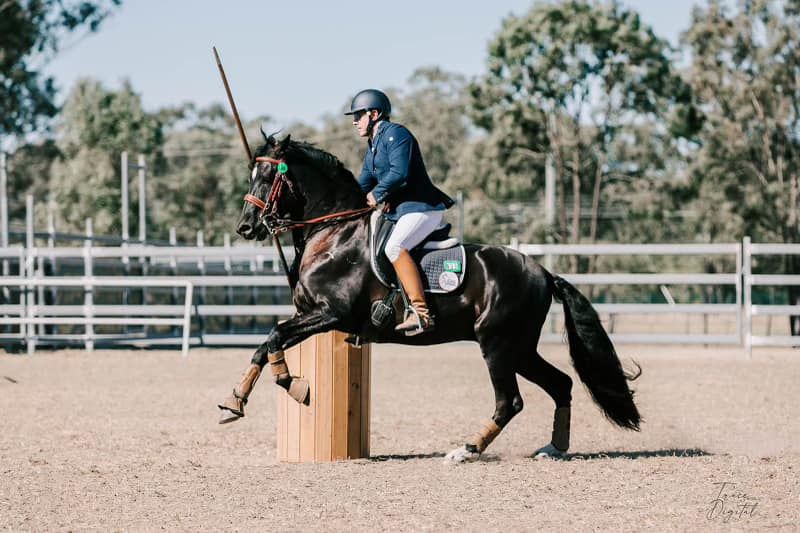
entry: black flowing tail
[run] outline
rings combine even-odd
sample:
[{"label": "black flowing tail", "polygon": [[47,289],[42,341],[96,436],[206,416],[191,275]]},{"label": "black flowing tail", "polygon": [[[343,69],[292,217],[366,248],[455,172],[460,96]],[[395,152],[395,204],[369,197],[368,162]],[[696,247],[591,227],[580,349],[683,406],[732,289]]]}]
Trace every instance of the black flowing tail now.
[{"label": "black flowing tail", "polygon": [[641,375],[641,367],[635,375],[624,371],[610,339],[605,331],[595,310],[589,301],[573,286],[561,277],[552,275],[555,298],[563,304],[570,354],[575,368],[581,380],[587,386],[592,398],[609,420],[621,427],[638,431],[641,418],[633,399],[633,392],[628,387],[627,381],[633,381]]}]

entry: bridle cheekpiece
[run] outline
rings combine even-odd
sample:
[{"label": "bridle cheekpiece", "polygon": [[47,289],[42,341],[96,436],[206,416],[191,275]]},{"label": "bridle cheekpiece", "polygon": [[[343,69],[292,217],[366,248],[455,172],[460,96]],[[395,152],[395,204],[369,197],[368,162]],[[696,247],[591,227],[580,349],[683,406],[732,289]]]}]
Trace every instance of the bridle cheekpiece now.
[{"label": "bridle cheekpiece", "polygon": [[266,202],[249,193],[244,196],[244,201],[260,209],[259,217],[273,236],[293,229],[325,223],[333,223],[360,217],[374,209],[370,207],[339,212],[311,219],[299,221],[281,217],[278,213],[278,203],[285,189],[297,200],[298,196],[295,186],[287,175],[288,165],[285,160],[262,156],[254,158],[257,163],[264,162],[276,165],[276,172]]}]

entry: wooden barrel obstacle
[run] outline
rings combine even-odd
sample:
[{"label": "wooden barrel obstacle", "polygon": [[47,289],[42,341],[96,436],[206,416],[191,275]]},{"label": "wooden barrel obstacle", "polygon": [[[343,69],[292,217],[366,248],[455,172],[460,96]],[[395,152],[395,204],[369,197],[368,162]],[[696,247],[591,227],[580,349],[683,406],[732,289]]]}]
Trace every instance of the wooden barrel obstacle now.
[{"label": "wooden barrel obstacle", "polygon": [[277,415],[277,457],[280,462],[322,462],[369,457],[370,387],[371,357],[369,344],[357,347],[345,342],[346,334],[336,331],[313,336],[285,352],[285,359],[291,374],[308,380],[310,389],[310,400],[308,405],[300,404],[291,398],[284,389],[278,388]]}]

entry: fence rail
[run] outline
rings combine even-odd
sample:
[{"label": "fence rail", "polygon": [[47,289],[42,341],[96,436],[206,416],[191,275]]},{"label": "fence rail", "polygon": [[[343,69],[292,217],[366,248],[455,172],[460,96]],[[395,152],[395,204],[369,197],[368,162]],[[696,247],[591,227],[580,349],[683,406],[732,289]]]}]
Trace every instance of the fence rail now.
[{"label": "fence rail", "polygon": [[[667,304],[642,303],[638,304],[623,303],[595,304],[597,311],[612,316],[623,314],[649,314],[662,313],[717,315],[733,315],[735,322],[735,331],[728,334],[691,333],[655,333],[611,334],[613,341],[621,343],[742,344],[742,245],[738,243],[708,244],[587,244],[570,245],[550,244],[519,244],[514,242],[511,246],[525,254],[542,257],[545,267],[552,271],[555,258],[559,256],[623,256],[630,257],[669,256],[728,256],[735,266],[731,273],[705,273],[701,272],[683,273],[612,273],[562,274],[572,284],[594,286],[604,285],[649,286],[659,286]],[[735,295],[735,303],[676,304],[667,286],[731,286]],[[561,338],[554,331],[550,320],[551,327],[543,336],[544,340],[553,341]],[[560,306],[552,306],[551,314],[562,314]]]},{"label": "fence rail", "polygon": [[[287,317],[295,312],[287,297],[285,277],[280,273],[278,253],[273,247],[248,246],[204,246],[156,246],[139,244],[99,247],[88,240],[83,247],[15,246],[0,248],[3,271],[0,280],[4,302],[0,303],[0,325],[8,327],[0,335],[0,341],[26,343],[30,352],[41,342],[82,342],[88,350],[98,343],[125,343],[135,345],[180,343],[185,354],[191,344],[253,344],[264,340],[266,332],[215,332],[204,329],[203,321],[214,316],[228,321],[237,317]],[[753,334],[753,316],[800,316],[800,304],[753,304],[753,288],[800,286],[800,274],[752,274],[759,257],[774,255],[800,255],[800,244],[753,244],[747,238],[741,243],[715,244],[600,244],[596,245],[510,244],[522,253],[543,258],[542,262],[550,269],[559,256],[603,257],[690,256],[699,257],[718,256],[730,258],[731,272],[693,272],[663,273],[614,272],[562,275],[571,283],[583,286],[622,286],[660,289],[665,301],[654,303],[596,302],[597,312],[610,318],[614,342],[744,345],[749,352],[753,346],[800,346],[800,336]],[[628,315],[662,315],[666,314],[682,315],[687,317],[716,315],[732,317],[736,331],[721,333],[679,333],[613,332],[614,317]],[[669,287],[727,287],[734,300],[717,303],[675,302]],[[126,291],[121,304],[98,303],[96,289],[140,289],[141,303],[131,304]],[[47,301],[47,295],[59,287],[83,287],[83,304]],[[169,326],[181,331],[180,335],[127,330],[128,326]],[[72,325],[84,327],[83,333],[53,333],[46,326]],[[207,302],[206,290],[226,290],[225,304]],[[561,341],[551,316],[543,341]],[[123,333],[96,333],[94,326],[127,326]],[[172,289],[172,303],[157,302],[156,289]],[[109,267],[126,275],[96,275],[96,269]],[[80,275],[52,275],[67,264]],[[270,297],[284,301],[273,302],[264,300],[258,290],[272,291]],[[252,293],[244,298],[233,298],[233,289]],[[183,305],[175,303],[180,288],[185,291]],[[12,303],[12,286],[17,288],[19,301]],[[561,314],[560,305],[550,308],[553,316]],[[198,321],[197,333],[192,334],[191,319]],[[179,274],[189,268],[200,274]],[[149,274],[161,268],[160,275]],[[250,303],[233,303],[236,299]],[[225,275],[208,273],[215,270]]]}]

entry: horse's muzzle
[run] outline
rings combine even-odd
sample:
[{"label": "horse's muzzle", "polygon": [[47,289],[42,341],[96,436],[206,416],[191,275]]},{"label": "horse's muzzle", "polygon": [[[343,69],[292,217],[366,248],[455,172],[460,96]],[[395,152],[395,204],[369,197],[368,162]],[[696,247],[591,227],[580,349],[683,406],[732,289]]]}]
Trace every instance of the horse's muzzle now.
[{"label": "horse's muzzle", "polygon": [[247,240],[251,240],[255,238],[256,234],[255,227],[248,223],[244,222],[239,225],[237,229],[237,233],[242,237]]}]

